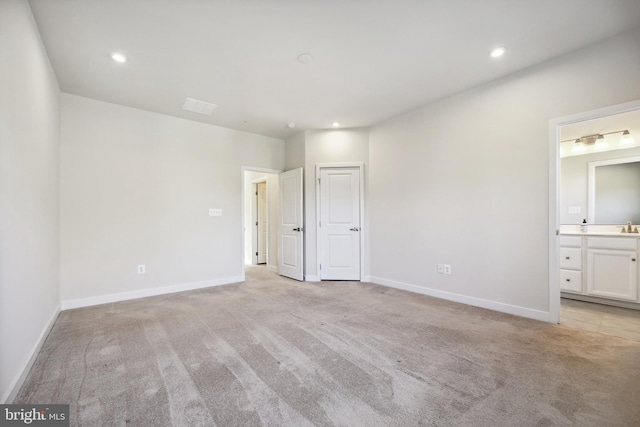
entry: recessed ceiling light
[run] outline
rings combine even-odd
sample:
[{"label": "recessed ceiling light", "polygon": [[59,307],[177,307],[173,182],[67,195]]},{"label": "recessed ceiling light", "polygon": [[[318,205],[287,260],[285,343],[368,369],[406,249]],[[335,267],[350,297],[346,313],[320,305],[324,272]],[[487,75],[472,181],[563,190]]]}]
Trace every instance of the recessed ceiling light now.
[{"label": "recessed ceiling light", "polygon": [[304,54],[300,54],[297,59],[299,63],[303,64],[307,64],[311,62],[313,59],[312,55],[311,55],[307,53],[302,53]]},{"label": "recessed ceiling light", "polygon": [[116,53],[118,52],[114,53],[111,56],[113,60],[119,63],[125,63],[127,60],[126,56],[121,53]]},{"label": "recessed ceiling light", "polygon": [[506,51],[505,48],[501,47],[496,47],[490,52],[490,56],[493,58],[498,58],[503,56]]},{"label": "recessed ceiling light", "polygon": [[289,122],[288,124],[287,122],[287,127],[290,128],[295,128],[296,124],[295,122]]},{"label": "recessed ceiling light", "polygon": [[340,123],[338,122],[333,122],[332,125],[334,127],[339,127],[340,125]]}]

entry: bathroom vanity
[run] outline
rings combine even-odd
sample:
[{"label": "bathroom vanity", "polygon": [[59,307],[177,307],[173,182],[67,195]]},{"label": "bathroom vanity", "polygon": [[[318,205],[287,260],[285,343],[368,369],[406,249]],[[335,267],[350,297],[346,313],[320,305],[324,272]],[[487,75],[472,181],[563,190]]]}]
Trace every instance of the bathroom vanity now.
[{"label": "bathroom vanity", "polygon": [[559,252],[560,280],[560,288],[564,297],[640,309],[639,270],[638,252],[640,247],[640,234],[634,233],[620,233],[620,226],[616,230],[602,226],[586,232],[581,232],[577,230],[562,230],[559,238],[560,246]]},{"label": "bathroom vanity", "polygon": [[596,152],[563,158],[561,166],[562,181],[559,243],[560,289],[563,297],[636,309],[640,310],[640,270],[638,256],[640,249],[640,233],[635,232],[640,222],[640,148]]}]

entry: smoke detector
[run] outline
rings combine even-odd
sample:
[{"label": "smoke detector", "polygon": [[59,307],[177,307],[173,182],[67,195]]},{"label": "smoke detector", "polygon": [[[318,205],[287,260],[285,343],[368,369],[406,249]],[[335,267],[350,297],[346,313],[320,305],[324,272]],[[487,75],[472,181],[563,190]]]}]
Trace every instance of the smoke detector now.
[{"label": "smoke detector", "polygon": [[287,125],[288,128],[295,128],[296,124],[295,122],[288,122]]},{"label": "smoke detector", "polygon": [[186,98],[182,108],[187,111],[194,112],[200,114],[207,115],[211,115],[214,110],[218,107],[218,105],[191,98]]},{"label": "smoke detector", "polygon": [[299,55],[297,59],[299,63],[303,64],[307,64],[313,61],[313,56],[307,53],[303,53]]}]

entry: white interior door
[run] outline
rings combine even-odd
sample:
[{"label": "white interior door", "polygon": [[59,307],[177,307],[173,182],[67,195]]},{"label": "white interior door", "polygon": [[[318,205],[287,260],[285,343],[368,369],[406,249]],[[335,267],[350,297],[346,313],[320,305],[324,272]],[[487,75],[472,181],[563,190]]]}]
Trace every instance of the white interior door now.
[{"label": "white interior door", "polygon": [[321,168],[320,173],[320,220],[319,224],[320,244],[320,280],[360,280],[360,227],[360,168]]},{"label": "white interior door", "polygon": [[302,281],[303,275],[303,169],[299,168],[279,174],[280,201],[279,250],[279,274],[291,278]]},{"label": "white interior door", "polygon": [[257,202],[257,219],[256,224],[257,246],[257,264],[265,264],[267,260],[267,187],[266,182],[258,182],[256,194]]}]

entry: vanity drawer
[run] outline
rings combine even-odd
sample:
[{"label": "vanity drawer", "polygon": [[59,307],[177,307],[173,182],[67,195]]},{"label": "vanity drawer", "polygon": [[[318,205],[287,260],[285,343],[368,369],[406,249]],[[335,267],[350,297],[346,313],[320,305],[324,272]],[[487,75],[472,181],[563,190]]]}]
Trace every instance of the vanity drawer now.
[{"label": "vanity drawer", "polygon": [[587,242],[587,247],[590,248],[611,249],[626,250],[630,250],[637,251],[638,242],[638,238],[634,236],[635,237],[588,237]]},{"label": "vanity drawer", "polygon": [[560,247],[560,268],[563,269],[577,270],[581,270],[582,266],[582,250],[579,248],[570,248]]},{"label": "vanity drawer", "polygon": [[565,291],[582,293],[582,275],[581,271],[568,270],[560,269],[560,287],[562,291]]},{"label": "vanity drawer", "polygon": [[561,235],[559,238],[559,246],[562,247],[571,247],[580,248],[582,245],[582,237],[578,236],[565,236]]}]

